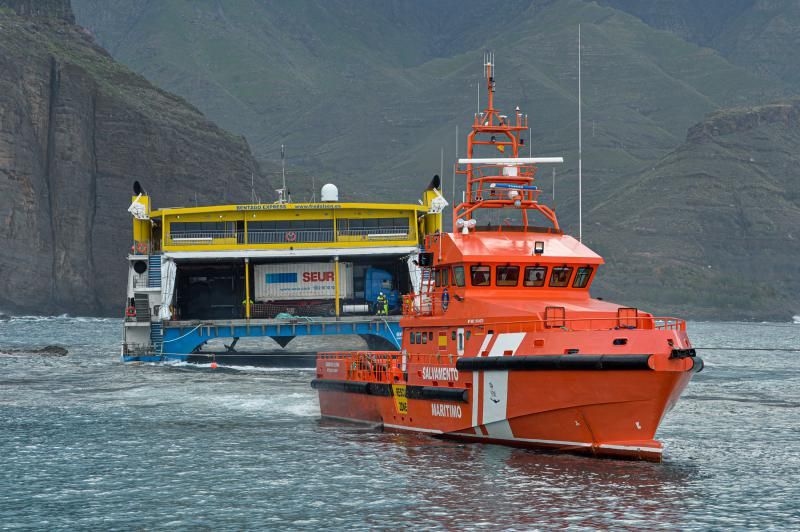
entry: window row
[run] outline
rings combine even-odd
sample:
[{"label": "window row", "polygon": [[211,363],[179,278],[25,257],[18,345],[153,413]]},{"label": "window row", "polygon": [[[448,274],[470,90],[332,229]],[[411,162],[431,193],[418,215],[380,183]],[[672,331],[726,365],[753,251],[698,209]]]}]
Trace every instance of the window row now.
[{"label": "window row", "polygon": [[358,231],[379,232],[382,230],[386,232],[402,232],[407,233],[409,229],[409,218],[405,217],[398,217],[396,218],[365,218],[341,219],[337,220],[337,229],[344,231]]},{"label": "window row", "polygon": [[[445,287],[450,286],[465,287],[465,266],[455,266],[451,268],[446,267],[435,269],[435,287]],[[520,275],[520,267],[512,265],[495,266],[495,286],[502,287],[518,287]],[[523,286],[528,287],[544,287],[548,276],[548,266],[526,266],[522,274]],[[471,265],[470,270],[470,285],[476,287],[491,286],[491,265]],[[551,268],[549,279],[549,287],[568,287],[575,268],[568,266]],[[578,267],[572,282],[572,288],[586,288],[594,268],[588,266]]]},{"label": "window row", "polygon": [[417,332],[411,331],[409,334],[411,344],[426,344],[430,341],[433,344],[433,332]]},{"label": "window row", "polygon": [[333,220],[329,219],[316,219],[314,220],[285,220],[263,221],[256,221],[248,222],[247,226],[249,232],[270,231],[333,231]]},{"label": "window row", "polygon": [[235,222],[171,222],[169,225],[171,235],[178,235],[188,233],[235,232]]}]

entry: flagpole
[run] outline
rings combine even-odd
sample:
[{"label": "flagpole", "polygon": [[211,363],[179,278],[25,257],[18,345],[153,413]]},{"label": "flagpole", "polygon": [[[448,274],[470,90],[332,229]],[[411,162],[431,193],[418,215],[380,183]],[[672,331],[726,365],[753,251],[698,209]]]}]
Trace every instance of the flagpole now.
[{"label": "flagpole", "polygon": [[581,29],[579,23],[578,28],[578,138],[578,174],[579,196],[579,241],[582,242],[582,108],[581,81]]},{"label": "flagpole", "polygon": [[285,147],[282,143],[281,148],[281,152],[282,174],[282,202],[285,203],[287,198],[286,182],[285,175]]}]

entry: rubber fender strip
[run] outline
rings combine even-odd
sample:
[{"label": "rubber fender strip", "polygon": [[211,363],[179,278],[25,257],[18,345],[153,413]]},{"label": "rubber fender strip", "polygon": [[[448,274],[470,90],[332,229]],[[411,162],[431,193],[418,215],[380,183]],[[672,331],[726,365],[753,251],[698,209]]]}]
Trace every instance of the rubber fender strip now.
[{"label": "rubber fender strip", "polygon": [[369,394],[369,387],[370,383],[366,382],[358,382],[334,380],[313,379],[310,386],[315,389],[322,390],[339,391],[351,393]]},{"label": "rubber fender strip", "polygon": [[692,359],[693,365],[692,369],[690,371],[694,372],[692,373],[697,373],[701,372],[704,368],[704,363],[702,359],[703,358],[696,357]]},{"label": "rubber fender strip", "polygon": [[603,371],[634,370],[651,370],[648,364],[648,359],[653,355],[641,354],[627,355],[535,355],[484,357],[472,357],[457,359],[456,368],[460,371]]},{"label": "rubber fender strip", "polygon": [[[318,390],[338,391],[348,393],[355,393],[368,395],[389,397],[393,395],[392,385],[384,383],[354,382],[350,381],[317,379],[311,381],[311,387]],[[448,388],[425,386],[406,386],[406,398],[411,399],[436,400],[468,403],[468,390],[464,389]]]},{"label": "rubber fender strip", "polygon": [[390,384],[382,383],[369,383],[368,390],[369,395],[382,396],[388,397],[392,396],[392,389]]},{"label": "rubber fender strip", "polygon": [[676,359],[674,358],[681,359],[691,357],[695,357],[696,353],[695,349],[672,349],[669,359]]},{"label": "rubber fender strip", "polygon": [[410,399],[438,400],[440,401],[459,402],[468,403],[468,393],[467,389],[448,388],[429,386],[406,386],[406,397]]}]

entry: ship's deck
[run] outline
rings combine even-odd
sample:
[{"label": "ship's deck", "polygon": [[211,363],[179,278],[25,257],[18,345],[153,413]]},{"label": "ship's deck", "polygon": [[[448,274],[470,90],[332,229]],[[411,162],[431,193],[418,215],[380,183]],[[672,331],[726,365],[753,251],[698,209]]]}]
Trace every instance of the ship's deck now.
[{"label": "ship's deck", "polygon": [[257,319],[224,319],[202,320],[172,320],[163,322],[163,328],[170,328],[187,329],[199,327],[233,328],[240,327],[256,328],[261,327],[275,327],[279,329],[284,328],[287,332],[298,328],[314,326],[336,328],[348,327],[354,324],[366,324],[373,323],[377,324],[392,323],[399,323],[401,315],[390,315],[388,316],[343,316],[338,318],[332,317],[308,317]]}]

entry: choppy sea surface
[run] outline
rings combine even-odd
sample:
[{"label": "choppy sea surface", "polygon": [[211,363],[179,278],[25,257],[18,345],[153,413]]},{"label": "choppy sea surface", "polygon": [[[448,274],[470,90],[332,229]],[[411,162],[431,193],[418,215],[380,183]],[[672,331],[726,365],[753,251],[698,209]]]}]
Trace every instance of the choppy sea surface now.
[{"label": "choppy sea surface", "polygon": [[[424,527],[455,529],[641,528],[688,529],[800,529],[800,353],[774,350],[800,347],[800,324],[691,323],[688,330],[695,345],[709,347],[744,346],[769,349],[762,351],[702,350],[707,369],[695,377],[677,407],[668,415],[658,434],[667,447],[664,463],[656,464],[553,454],[488,445],[454,443],[421,436],[383,433],[351,425],[320,422],[316,394],[310,389],[311,369],[210,368],[201,366],[125,365],[118,358],[121,321],[69,318],[17,318],[0,323],[0,529],[150,529],[154,528],[263,529],[345,529]],[[64,345],[71,353],[63,358],[24,354],[48,344]]]}]

